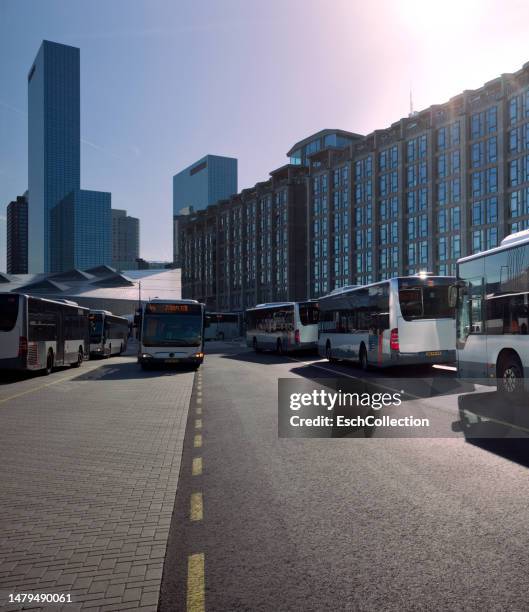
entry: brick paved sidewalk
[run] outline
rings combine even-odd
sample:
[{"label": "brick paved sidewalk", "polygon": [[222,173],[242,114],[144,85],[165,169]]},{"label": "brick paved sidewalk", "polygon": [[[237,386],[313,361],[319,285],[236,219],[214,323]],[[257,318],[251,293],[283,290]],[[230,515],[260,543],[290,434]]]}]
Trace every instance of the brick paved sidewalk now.
[{"label": "brick paved sidewalk", "polygon": [[[69,379],[0,404],[0,609],[21,609],[22,604],[7,606],[9,593],[69,593],[74,603],[64,606],[64,610],[87,609],[116,610],[135,609],[156,610],[168,533],[177,485],[183,440],[194,376],[192,372],[141,372],[130,357],[101,361],[101,366],[55,373],[42,381],[47,382],[60,375]],[[27,609],[44,606],[25,604]]]}]

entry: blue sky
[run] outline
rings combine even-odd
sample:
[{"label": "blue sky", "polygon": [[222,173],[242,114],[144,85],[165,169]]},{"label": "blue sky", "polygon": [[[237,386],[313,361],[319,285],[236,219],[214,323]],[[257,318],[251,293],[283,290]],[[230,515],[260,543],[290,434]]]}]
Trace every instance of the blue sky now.
[{"label": "blue sky", "polygon": [[447,0],[443,3],[413,0],[380,0],[373,3],[351,0],[226,0],[194,2],[149,0],[59,1],[0,0],[0,271],[5,267],[5,205],[27,187],[27,73],[43,38],[81,47],[81,82],[82,188],[112,191],[113,205],[141,218],[141,255],[149,259],[170,259],[172,251],[172,174],[209,152],[239,158],[239,188],[249,187],[286,161],[285,153],[295,141],[328,126],[363,133],[386,126],[408,113],[410,85],[416,109],[444,101],[464,89],[477,87],[501,73],[517,70],[529,57],[526,28],[529,6],[521,0],[500,1]]}]

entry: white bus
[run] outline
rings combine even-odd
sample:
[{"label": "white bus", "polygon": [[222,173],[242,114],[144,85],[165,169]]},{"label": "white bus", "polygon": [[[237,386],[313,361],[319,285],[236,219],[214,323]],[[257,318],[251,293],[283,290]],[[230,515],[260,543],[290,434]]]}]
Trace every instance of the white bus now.
[{"label": "white bus", "polygon": [[90,332],[90,356],[109,357],[113,355],[119,355],[127,348],[127,344],[129,332],[129,323],[126,318],[114,315],[110,312],[105,310],[91,310],[89,314]]},{"label": "white bus", "polygon": [[156,364],[187,364],[194,365],[198,368],[203,361],[204,355],[204,338],[205,316],[204,304],[198,302],[194,300],[169,300],[153,299],[144,305],[139,312],[136,320],[139,330],[139,344],[138,361],[144,370]]},{"label": "white bus", "polygon": [[47,375],[57,366],[71,365],[78,368],[89,356],[89,331],[88,318],[89,310],[69,301],[58,301],[14,293],[0,293],[0,369],[9,369],[37,371],[42,369]]},{"label": "white bus", "polygon": [[509,394],[516,393],[528,384],[529,372],[529,229],[506,237],[497,248],[459,259],[457,263],[457,283],[454,289],[452,303],[457,303],[457,350],[458,376],[464,378],[479,378],[498,386],[498,390]]},{"label": "white bus", "polygon": [[339,291],[320,298],[320,324],[318,346],[319,354],[330,361],[347,360],[358,362],[363,369],[401,365],[450,363],[455,361],[455,309],[449,306],[449,290],[455,281],[454,277],[443,277],[422,273],[415,276],[394,278],[365,286]]},{"label": "white bus", "polygon": [[273,350],[280,354],[303,349],[317,349],[319,309],[317,301],[307,301],[305,302],[290,302],[261,304],[253,308],[246,310],[246,342],[248,347],[253,347],[254,351],[258,352],[264,349]]},{"label": "white bus", "polygon": [[241,336],[241,314],[236,313],[214,312],[206,312],[206,319],[208,323],[208,326],[205,331],[205,340],[221,340],[232,339]]}]

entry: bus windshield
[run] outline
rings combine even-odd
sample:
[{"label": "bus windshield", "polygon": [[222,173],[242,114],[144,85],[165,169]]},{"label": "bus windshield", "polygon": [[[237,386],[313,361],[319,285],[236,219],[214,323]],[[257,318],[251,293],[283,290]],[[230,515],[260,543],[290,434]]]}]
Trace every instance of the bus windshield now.
[{"label": "bus windshield", "polygon": [[449,286],[453,282],[449,279],[399,279],[399,301],[402,315],[405,320],[409,321],[421,319],[453,318],[455,315],[455,310],[449,306]]},{"label": "bus windshield", "polygon": [[18,317],[19,299],[18,295],[0,295],[0,331],[7,332],[11,331],[15,325]]},{"label": "bus windshield", "polygon": [[144,346],[201,346],[202,334],[203,320],[201,315],[195,314],[150,314],[145,314],[143,337],[142,340]]}]

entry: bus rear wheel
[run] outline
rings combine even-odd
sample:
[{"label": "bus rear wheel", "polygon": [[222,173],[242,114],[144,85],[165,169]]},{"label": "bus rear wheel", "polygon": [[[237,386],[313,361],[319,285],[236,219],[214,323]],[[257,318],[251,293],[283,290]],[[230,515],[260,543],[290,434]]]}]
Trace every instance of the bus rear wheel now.
[{"label": "bus rear wheel", "polygon": [[53,351],[50,349],[48,352],[46,362],[46,366],[43,372],[45,376],[46,375],[50,375],[52,373],[53,369],[54,360]]},{"label": "bus rear wheel", "polygon": [[359,359],[360,367],[363,371],[368,371],[369,367],[368,359],[367,355],[367,351],[364,345],[362,345],[360,351]]},{"label": "bus rear wheel", "polygon": [[82,348],[80,346],[78,353],[77,361],[71,364],[71,366],[75,368],[79,368],[81,366],[84,359],[84,356]]},{"label": "bus rear wheel", "polygon": [[497,383],[499,392],[510,398],[519,398],[523,389],[523,369],[519,358],[514,354],[507,354],[500,359],[497,369],[498,382]]}]

